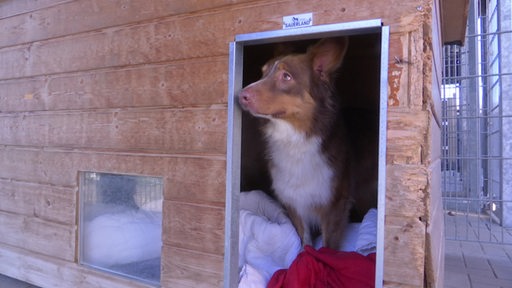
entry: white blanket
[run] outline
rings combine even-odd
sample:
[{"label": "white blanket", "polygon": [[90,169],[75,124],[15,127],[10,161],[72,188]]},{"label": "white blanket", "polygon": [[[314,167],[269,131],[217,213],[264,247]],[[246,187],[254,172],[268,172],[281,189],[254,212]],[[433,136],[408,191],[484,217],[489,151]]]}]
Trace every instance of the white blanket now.
[{"label": "white blanket", "polygon": [[[301,250],[301,244],[297,233],[281,205],[261,191],[241,192],[240,199],[240,214],[239,223],[240,227],[239,244],[239,266],[240,278],[239,287],[249,288],[266,287],[267,283],[276,270],[288,268]],[[346,236],[343,243],[340,243],[340,251],[356,251],[365,255],[375,251],[376,239],[377,211],[373,209],[367,213],[362,223],[352,223],[347,227]],[[315,243],[316,249],[322,246],[321,240],[317,239]]]},{"label": "white blanket", "polygon": [[83,260],[89,264],[102,267],[132,263],[160,257],[161,249],[162,212],[139,210],[112,207],[107,211],[115,211],[111,213],[97,213],[98,216],[94,218],[91,217],[83,223]]},{"label": "white blanket", "polygon": [[275,201],[261,191],[251,191],[253,192],[241,193],[240,200],[240,216],[239,255],[239,268],[243,277],[240,279],[245,283],[243,287],[262,287],[260,286],[252,286],[255,282],[263,284],[264,287],[274,272],[280,269],[287,268],[295,259],[301,248],[300,240],[290,220],[286,215],[284,209]]}]

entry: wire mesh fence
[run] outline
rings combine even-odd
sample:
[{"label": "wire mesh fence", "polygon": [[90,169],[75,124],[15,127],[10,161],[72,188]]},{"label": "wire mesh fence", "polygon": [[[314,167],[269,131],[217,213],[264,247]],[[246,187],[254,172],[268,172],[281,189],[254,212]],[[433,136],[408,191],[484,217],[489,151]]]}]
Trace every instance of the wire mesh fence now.
[{"label": "wire mesh fence", "polygon": [[508,53],[512,47],[512,12],[510,0],[502,1],[497,0],[487,1],[471,0],[467,29],[467,37],[464,46],[446,45],[443,52],[444,64],[443,76],[442,139],[442,188],[447,239],[512,244],[512,98],[510,94],[512,90],[512,55]]}]

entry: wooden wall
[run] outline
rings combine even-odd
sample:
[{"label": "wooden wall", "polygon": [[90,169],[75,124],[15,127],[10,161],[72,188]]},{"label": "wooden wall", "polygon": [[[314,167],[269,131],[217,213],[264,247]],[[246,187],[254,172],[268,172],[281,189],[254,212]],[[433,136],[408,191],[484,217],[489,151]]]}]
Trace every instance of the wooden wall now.
[{"label": "wooden wall", "polygon": [[283,16],[307,12],[313,12],[315,25],[379,18],[391,27],[389,71],[386,234],[384,279],[387,287],[420,287],[437,274],[424,272],[426,267],[438,267],[439,255],[430,258],[431,237],[440,237],[431,223],[432,201],[435,197],[431,171],[436,167],[431,140],[436,134],[431,107],[433,77],[424,77],[432,68],[432,55],[428,39],[432,39],[432,1],[397,1],[321,0],[317,1],[225,0],[202,1],[158,0],[121,0],[103,1],[81,0],[7,0],[0,2],[0,142],[0,273],[46,287],[145,287],[145,285],[83,268],[77,264],[77,176],[79,171],[92,171],[149,175],[163,177],[165,184],[162,287],[220,287],[223,279],[224,221],[227,114],[228,43],[238,34],[281,29]]},{"label": "wooden wall", "polygon": [[427,287],[444,287],[444,261],[445,257],[444,240],[445,236],[444,221],[444,215],[441,190],[441,141],[442,109],[441,98],[442,72],[444,68],[442,49],[441,25],[440,23],[441,15],[440,6],[434,6],[432,12],[432,24],[431,22],[432,35],[429,41],[429,48],[432,61],[432,65],[430,77],[432,82],[430,95],[427,99],[430,107],[431,116],[429,133],[430,155],[427,161],[429,169],[429,196],[427,200],[428,217],[427,226],[426,277]]}]

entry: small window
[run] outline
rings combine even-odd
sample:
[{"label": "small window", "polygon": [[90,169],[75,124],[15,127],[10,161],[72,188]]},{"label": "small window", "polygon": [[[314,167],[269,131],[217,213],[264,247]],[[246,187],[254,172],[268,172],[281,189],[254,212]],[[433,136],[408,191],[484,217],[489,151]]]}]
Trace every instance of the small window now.
[{"label": "small window", "polygon": [[84,265],[153,284],[160,284],[160,272],[162,237],[162,211],[163,189],[162,179],[155,177],[109,174],[107,173],[81,172],[79,176],[80,202],[80,263]]}]

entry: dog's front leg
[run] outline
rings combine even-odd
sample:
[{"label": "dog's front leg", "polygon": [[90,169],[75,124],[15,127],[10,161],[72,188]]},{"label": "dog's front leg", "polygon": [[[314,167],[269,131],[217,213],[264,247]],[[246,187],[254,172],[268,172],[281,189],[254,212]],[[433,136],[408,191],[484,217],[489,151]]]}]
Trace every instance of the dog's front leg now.
[{"label": "dog's front leg", "polygon": [[286,205],[286,208],[288,215],[292,222],[297,232],[300,239],[301,239],[302,247],[306,245],[313,245],[313,242],[311,232],[309,225],[303,221],[302,217],[298,214],[296,210],[288,205]]},{"label": "dog's front leg", "polygon": [[345,232],[346,227],[348,223],[349,216],[353,201],[349,199],[340,199],[330,207],[330,213],[325,213],[322,218],[321,228],[322,232],[323,246],[336,250],[340,248]]}]

